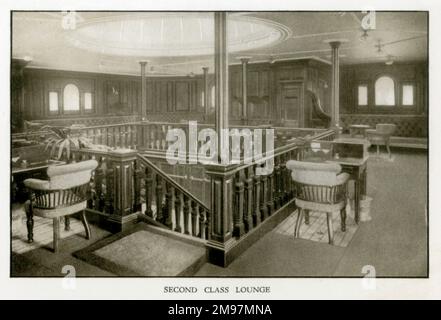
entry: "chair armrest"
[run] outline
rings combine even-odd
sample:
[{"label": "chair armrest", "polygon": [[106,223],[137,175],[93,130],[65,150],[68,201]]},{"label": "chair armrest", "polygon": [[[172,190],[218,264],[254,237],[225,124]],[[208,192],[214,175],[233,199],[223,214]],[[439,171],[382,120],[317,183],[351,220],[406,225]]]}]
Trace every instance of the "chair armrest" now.
[{"label": "chair armrest", "polygon": [[23,182],[26,187],[33,190],[50,190],[50,183],[49,181],[37,179],[30,178],[25,180]]},{"label": "chair armrest", "polygon": [[337,185],[340,185],[345,183],[349,180],[350,176],[348,173],[344,172],[345,173],[341,173],[337,175]]}]

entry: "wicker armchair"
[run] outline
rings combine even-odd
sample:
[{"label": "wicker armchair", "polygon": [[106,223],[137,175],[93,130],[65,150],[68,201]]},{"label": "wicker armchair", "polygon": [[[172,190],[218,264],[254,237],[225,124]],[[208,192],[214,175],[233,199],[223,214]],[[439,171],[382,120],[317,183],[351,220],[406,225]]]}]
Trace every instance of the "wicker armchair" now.
[{"label": "wicker armchair", "polygon": [[98,164],[96,160],[89,160],[87,161],[59,166],[50,166],[47,170],[47,174],[50,180],[27,179],[23,182],[29,191],[30,199],[26,202],[25,206],[27,218],[28,242],[33,242],[33,215],[53,219],[53,246],[54,252],[58,252],[58,246],[60,235],[59,225],[60,223],[60,217],[65,217],[65,230],[70,230],[69,222],[69,215],[81,212],[81,217],[86,233],[86,238],[90,240],[90,229],[86,218],[85,211],[87,204],[89,187],[92,173]]},{"label": "wicker armchair", "polygon": [[286,165],[288,169],[292,170],[292,178],[295,184],[297,195],[295,201],[299,211],[294,232],[294,237],[298,238],[301,223],[304,215],[306,224],[309,224],[309,211],[321,212],[327,214],[327,220],[329,244],[333,244],[333,235],[332,212],[340,211],[341,219],[341,230],[345,232],[346,228],[345,222],[346,218],[347,188],[347,183],[350,176],[346,173],[341,173],[341,165],[334,163],[325,163],[305,162],[290,160]]}]

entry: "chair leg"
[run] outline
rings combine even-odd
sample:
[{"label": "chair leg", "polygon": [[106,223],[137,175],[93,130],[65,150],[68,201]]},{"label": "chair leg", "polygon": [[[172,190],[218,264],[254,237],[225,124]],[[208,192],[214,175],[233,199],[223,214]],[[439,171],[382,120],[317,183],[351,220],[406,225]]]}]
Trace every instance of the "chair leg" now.
[{"label": "chair leg", "polygon": [[55,253],[58,252],[59,247],[60,231],[60,218],[58,217],[54,218],[53,219],[53,249]]},{"label": "chair leg", "polygon": [[33,241],[33,230],[34,224],[32,206],[29,200],[25,204],[25,209],[27,220],[26,224],[27,226],[27,233],[28,243],[32,243]]},{"label": "chair leg", "polygon": [[391,159],[391,152],[389,142],[386,142],[386,148],[389,155],[389,159]]},{"label": "chair leg", "polygon": [[341,231],[344,232],[346,231],[346,206],[340,211],[341,221]]},{"label": "chair leg", "polygon": [[334,243],[333,238],[333,231],[332,216],[332,212],[327,212],[327,218],[328,234],[329,244],[333,245],[332,244]]},{"label": "chair leg", "polygon": [[81,213],[81,220],[85,229],[86,234],[86,238],[88,241],[91,237],[91,231],[89,225],[87,221],[86,213],[84,209]]},{"label": "chair leg", "polygon": [[308,209],[307,211],[306,208],[304,214],[305,224],[308,225],[309,225],[309,215],[310,217],[309,213],[310,213]]},{"label": "chair leg", "polygon": [[304,210],[299,208],[298,210],[299,210],[295,227],[294,232],[294,238],[298,238],[299,237],[299,233],[301,224],[302,217],[303,219]]},{"label": "chair leg", "polygon": [[71,230],[70,227],[70,217],[68,216],[66,216],[64,217],[65,231],[69,231]]}]

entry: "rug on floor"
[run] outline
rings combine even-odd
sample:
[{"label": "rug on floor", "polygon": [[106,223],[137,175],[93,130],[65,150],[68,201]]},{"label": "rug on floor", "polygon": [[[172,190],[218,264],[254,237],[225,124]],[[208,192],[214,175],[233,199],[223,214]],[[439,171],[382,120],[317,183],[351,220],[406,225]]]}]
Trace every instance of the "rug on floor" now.
[{"label": "rug on floor", "polygon": [[195,244],[185,240],[179,240],[174,237],[166,235],[143,223],[140,223],[131,230],[124,231],[104,239],[86,248],[75,252],[74,256],[100,268],[111,272],[120,276],[152,277],[171,276],[188,276],[194,274],[206,260],[206,250],[204,246],[200,244]]},{"label": "rug on floor", "polygon": [[[328,234],[326,214],[317,212],[310,212],[309,225],[305,224],[303,219],[300,229],[299,238],[312,241],[328,244]],[[334,246],[347,247],[357,230],[358,226],[353,219],[353,215],[349,214],[346,219],[346,232],[341,232],[340,223],[341,220],[338,212],[333,214]],[[277,227],[274,232],[295,238],[294,237],[294,231],[296,220],[297,220],[298,210],[296,210],[281,223]]]},{"label": "rug on floor", "polygon": [[[11,209],[12,223],[12,240],[11,238],[12,246],[12,252],[19,254],[22,254],[40,247],[51,246],[53,241],[53,220],[36,216],[34,216],[34,223],[33,234],[34,243],[28,243],[27,238],[26,214],[23,205],[14,204]],[[65,232],[63,223],[60,224],[60,238],[63,239],[79,233],[84,233],[85,231],[81,222],[74,218],[70,218],[70,230]]]}]

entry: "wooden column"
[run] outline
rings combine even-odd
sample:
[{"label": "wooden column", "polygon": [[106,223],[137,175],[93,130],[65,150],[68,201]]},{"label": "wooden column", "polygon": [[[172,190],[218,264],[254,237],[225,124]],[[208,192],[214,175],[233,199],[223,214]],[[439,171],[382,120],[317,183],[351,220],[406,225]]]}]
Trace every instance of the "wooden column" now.
[{"label": "wooden column", "polygon": [[241,116],[242,120],[242,124],[247,124],[248,122],[248,117],[247,96],[247,66],[250,59],[249,57],[242,57],[240,58],[242,65],[242,112]]},{"label": "wooden column", "polygon": [[148,62],[149,61],[139,61],[141,68],[141,114],[142,120],[146,120],[147,114],[147,97],[146,78],[146,66]]},{"label": "wooden column", "polygon": [[209,68],[207,67],[203,67],[203,79],[204,97],[204,102],[203,100],[204,107],[204,113],[205,117],[207,117],[209,112],[209,96],[208,77],[208,72]]},{"label": "wooden column", "polygon": [[[205,172],[210,176],[211,184],[211,200],[210,221],[208,233],[209,240],[207,244],[209,262],[226,267],[232,259],[227,255],[236,241],[232,238],[233,228],[233,203],[234,181],[234,169],[237,165],[220,164],[208,166]],[[218,159],[220,163],[220,155],[224,147],[228,143],[222,133],[222,129],[228,129],[228,105],[229,101],[228,84],[228,63],[227,40],[227,12],[215,12],[214,15],[215,24],[214,28],[215,48],[215,120],[215,129],[218,135]]]},{"label": "wooden column", "polygon": [[340,127],[339,97],[340,92],[339,89],[339,82],[340,78],[339,73],[339,48],[342,42],[344,42],[347,40],[330,40],[326,42],[328,42],[332,50],[331,54],[332,66],[332,76],[331,99],[331,127],[336,128]]},{"label": "wooden column", "polygon": [[137,220],[137,212],[134,212],[133,207],[135,202],[134,195],[135,181],[134,177],[136,168],[135,166],[137,151],[132,150],[123,149],[119,151],[114,151],[109,154],[109,161],[108,165],[111,167],[113,182],[110,187],[112,196],[113,208],[112,212],[108,219],[110,229],[117,232],[122,230]]},{"label": "wooden column", "polygon": [[221,151],[228,142],[229,141],[224,141],[226,137],[222,133],[224,129],[228,129],[229,125],[228,123],[229,117],[229,96],[228,83],[229,79],[228,74],[228,61],[227,38],[227,12],[215,12],[214,15],[215,24],[214,28],[215,48],[215,60],[214,58],[215,66],[215,127],[218,137],[218,158],[220,158]]}]

